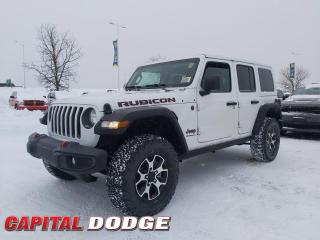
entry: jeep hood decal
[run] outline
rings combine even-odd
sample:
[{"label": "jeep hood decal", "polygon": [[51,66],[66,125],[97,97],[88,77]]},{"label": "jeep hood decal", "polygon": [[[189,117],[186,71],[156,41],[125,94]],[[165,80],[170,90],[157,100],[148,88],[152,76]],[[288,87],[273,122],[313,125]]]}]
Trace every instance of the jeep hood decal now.
[{"label": "jeep hood decal", "polygon": [[53,104],[69,104],[90,105],[95,106],[101,111],[103,111],[103,107],[106,103],[110,104],[113,110],[121,108],[138,106],[143,105],[149,105],[178,104],[191,102],[195,101],[194,96],[193,98],[195,89],[176,89],[172,91],[167,91],[160,89],[150,90],[130,91],[126,91],[122,90],[102,93],[90,93],[83,95],[79,97],[62,99],[54,101]]}]

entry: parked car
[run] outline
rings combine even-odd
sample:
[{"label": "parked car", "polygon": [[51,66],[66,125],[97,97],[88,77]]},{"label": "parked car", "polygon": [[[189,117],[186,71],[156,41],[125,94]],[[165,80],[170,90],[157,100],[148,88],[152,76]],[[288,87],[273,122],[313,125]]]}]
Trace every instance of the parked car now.
[{"label": "parked car", "polygon": [[17,91],[15,91],[10,95],[9,102],[9,106],[17,110],[22,110],[27,109],[31,111],[37,110],[44,111],[48,109],[48,106],[44,100],[30,99],[19,101],[17,95]]},{"label": "parked car", "polygon": [[320,83],[314,83],[309,85],[305,88],[297,89],[291,97],[282,102],[282,108],[283,124],[282,133],[284,134],[288,130],[292,131],[309,132],[316,132],[320,133]]}]

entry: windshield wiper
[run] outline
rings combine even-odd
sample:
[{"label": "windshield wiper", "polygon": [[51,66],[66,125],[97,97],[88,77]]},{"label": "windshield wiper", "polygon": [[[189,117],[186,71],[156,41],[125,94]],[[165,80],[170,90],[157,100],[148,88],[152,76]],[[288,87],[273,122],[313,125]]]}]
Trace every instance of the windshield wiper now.
[{"label": "windshield wiper", "polygon": [[126,85],[125,90],[139,90],[143,88],[149,89],[152,88],[159,88],[163,89],[167,91],[172,91],[166,88],[167,85],[165,84],[148,84],[146,85],[141,86],[139,85],[127,86]]},{"label": "windshield wiper", "polygon": [[166,87],[166,84],[149,84],[147,85],[142,86],[148,88],[155,87]]},{"label": "windshield wiper", "polygon": [[127,86],[126,85],[125,90],[140,90],[141,88],[141,86],[137,86],[133,85],[134,86]]},{"label": "windshield wiper", "polygon": [[166,88],[168,86],[165,84],[149,84],[147,85],[142,86],[142,88],[159,88],[163,89],[167,91],[172,91]]}]

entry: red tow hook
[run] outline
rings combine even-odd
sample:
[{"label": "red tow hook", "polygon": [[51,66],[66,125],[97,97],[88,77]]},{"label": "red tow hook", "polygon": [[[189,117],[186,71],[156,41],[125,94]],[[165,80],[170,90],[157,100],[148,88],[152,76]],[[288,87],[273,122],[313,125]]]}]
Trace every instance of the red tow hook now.
[{"label": "red tow hook", "polygon": [[33,133],[31,136],[31,139],[34,140],[39,137],[41,136],[41,135],[37,133]]},{"label": "red tow hook", "polygon": [[67,148],[69,146],[70,142],[68,141],[62,141],[64,142],[60,143],[60,148],[63,149]]}]

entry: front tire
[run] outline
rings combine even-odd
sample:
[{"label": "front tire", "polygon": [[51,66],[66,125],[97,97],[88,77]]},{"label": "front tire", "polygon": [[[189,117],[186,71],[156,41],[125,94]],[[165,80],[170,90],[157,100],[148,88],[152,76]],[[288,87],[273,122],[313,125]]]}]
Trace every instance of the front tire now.
[{"label": "front tire", "polygon": [[279,149],[280,143],[280,129],[279,124],[276,119],[272,118],[265,118],[259,130],[256,134],[254,134],[250,144],[252,156],[253,156],[254,160],[262,162],[269,162],[274,160],[277,155]]},{"label": "front tire", "polygon": [[164,209],[171,199],[174,194],[176,186],[178,181],[179,167],[177,155],[172,145],[166,139],[153,135],[147,134],[134,137],[125,141],[114,154],[110,161],[107,176],[107,183],[111,200],[115,207],[119,208],[123,213],[136,216],[154,215]]}]

